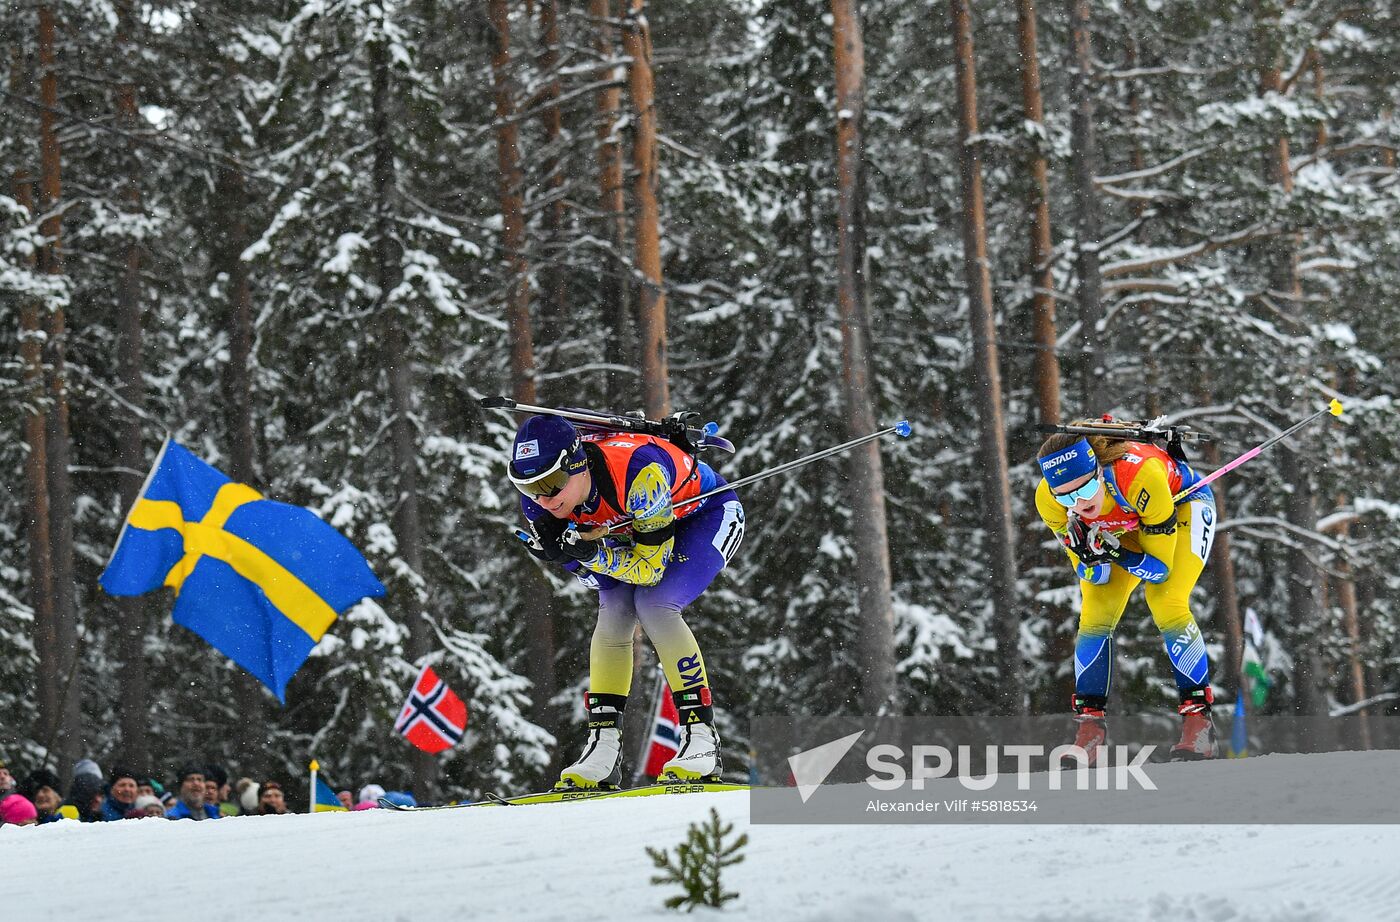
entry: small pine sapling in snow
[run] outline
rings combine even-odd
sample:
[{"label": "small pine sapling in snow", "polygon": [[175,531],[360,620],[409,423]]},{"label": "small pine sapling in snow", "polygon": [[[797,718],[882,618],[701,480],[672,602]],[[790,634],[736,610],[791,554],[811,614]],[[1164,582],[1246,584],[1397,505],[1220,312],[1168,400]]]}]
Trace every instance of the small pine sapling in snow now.
[{"label": "small pine sapling in snow", "polygon": [[722,907],[726,902],[738,898],[739,894],[724,891],[720,881],[721,869],[743,862],[744,858],[739,852],[748,842],[748,834],[743,834],[727,845],[725,839],[733,830],[733,824],[723,824],[716,809],[712,807],[708,822],[690,824],[686,841],[678,844],[674,859],[664,850],[647,847],[646,851],[656,866],[664,872],[650,878],[653,884],[679,884],[685,892],[664,901],[667,908],[676,909],[683,906],[690,912],[697,906]]}]

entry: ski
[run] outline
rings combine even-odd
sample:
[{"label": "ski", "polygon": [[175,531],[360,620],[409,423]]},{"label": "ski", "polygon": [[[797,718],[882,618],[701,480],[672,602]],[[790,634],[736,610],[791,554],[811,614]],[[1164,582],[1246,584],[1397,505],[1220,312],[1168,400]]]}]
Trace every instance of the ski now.
[{"label": "ski", "polygon": [[718,435],[719,425],[713,421],[698,426],[701,416],[694,412],[678,412],[658,421],[637,416],[575,408],[553,408],[520,403],[504,396],[482,397],[478,402],[483,409],[502,409],[513,413],[554,415],[569,420],[578,428],[600,432],[626,432],[658,436],[678,444],[693,455],[712,448],[732,454],[736,451],[733,443]]},{"label": "ski", "polygon": [[508,797],[493,792],[489,793],[481,800],[455,804],[420,806],[401,806],[381,797],[378,802],[382,808],[403,812],[435,811],[486,806],[510,806],[568,802],[614,798],[725,792],[750,790],[750,785],[706,782],[684,783],[670,782],[613,790],[552,790]]},{"label": "ski", "polygon": [[504,806],[523,804],[560,802],[593,798],[618,791],[583,790],[557,791],[547,791],[506,797],[494,792],[488,792],[482,800],[450,804],[414,806],[406,806],[395,804],[385,798],[379,798],[378,803],[382,808],[406,812],[439,811],[471,807]]},{"label": "ski", "polygon": [[502,805],[515,805],[541,803],[564,802],[575,800],[592,800],[660,795],[670,795],[700,793],[712,793],[749,790],[750,785],[706,782],[682,783],[678,782],[667,782],[616,790],[600,791],[554,791],[541,794],[499,800]]},{"label": "ski", "polygon": [[747,784],[736,784],[717,782],[695,782],[691,783],[667,782],[602,793],[597,795],[597,799],[650,796],[657,795],[679,795],[699,793],[718,793],[750,790],[751,786]]}]

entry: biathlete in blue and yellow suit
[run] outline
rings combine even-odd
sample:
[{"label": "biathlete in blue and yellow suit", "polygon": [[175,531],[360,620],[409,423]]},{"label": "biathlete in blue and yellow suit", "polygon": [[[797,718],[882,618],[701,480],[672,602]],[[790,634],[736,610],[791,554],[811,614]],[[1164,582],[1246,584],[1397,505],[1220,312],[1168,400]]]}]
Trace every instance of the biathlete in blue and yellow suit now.
[{"label": "biathlete in blue and yellow suit", "polygon": [[1079,726],[1076,742],[1092,754],[1106,736],[1105,712],[1113,667],[1115,629],[1136,586],[1145,582],[1145,598],[1156,626],[1162,634],[1180,696],[1184,732],[1172,752],[1173,759],[1213,758],[1217,751],[1210,709],[1213,698],[1205,641],[1190,609],[1190,594],[1203,571],[1213,543],[1216,521],[1215,499],[1207,485],[1175,504],[1173,497],[1202,479],[1191,467],[1155,445],[1106,437],[1057,434],[1045,441],[1037,454],[1043,477],[1037,488],[1036,506],[1043,521],[1061,541],[1078,576],[1082,599],[1075,650],[1075,692],[1073,704]]},{"label": "biathlete in blue and yellow suit", "polygon": [[[533,416],[524,421],[515,438],[508,475],[522,494],[521,507],[535,539],[537,558],[560,563],[598,593],[599,613],[590,648],[590,686],[586,695],[589,735],[581,759],[561,771],[560,788],[613,787],[621,781],[621,722],[632,682],[634,626],[638,621],[654,645],[681,718],[680,751],[662,768],[662,781],[717,780],[721,769],[720,740],[714,726],[712,697],[703,654],[681,611],[702,593],[738,550],[744,531],[744,513],[736,494],[727,490],[701,502],[676,507],[683,501],[726,485],[711,468],[668,440],[642,434],[579,434],[567,420],[556,416]],[[597,536],[600,529],[630,520],[630,535]]]}]

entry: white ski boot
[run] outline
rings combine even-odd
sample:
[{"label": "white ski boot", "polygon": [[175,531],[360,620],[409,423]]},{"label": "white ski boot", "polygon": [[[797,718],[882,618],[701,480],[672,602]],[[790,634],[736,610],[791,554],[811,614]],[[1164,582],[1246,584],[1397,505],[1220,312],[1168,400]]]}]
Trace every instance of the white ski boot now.
[{"label": "white ski boot", "polygon": [[626,696],[588,693],[585,697],[589,714],[589,733],[583,752],[578,761],[562,770],[555,790],[616,790],[620,785],[622,774],[621,760],[623,711],[627,700]]},{"label": "white ski boot", "polygon": [[675,756],[664,765],[658,778],[661,783],[719,782],[722,769],[719,734],[714,726],[710,690],[706,687],[672,693],[680,718],[680,746]]}]

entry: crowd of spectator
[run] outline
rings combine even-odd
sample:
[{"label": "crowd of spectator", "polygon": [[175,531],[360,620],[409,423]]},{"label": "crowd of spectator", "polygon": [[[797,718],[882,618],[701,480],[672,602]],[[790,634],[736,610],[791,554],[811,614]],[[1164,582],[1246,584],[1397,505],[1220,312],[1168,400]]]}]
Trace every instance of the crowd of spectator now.
[{"label": "crowd of spectator", "polygon": [[[162,783],[159,779],[118,766],[105,774],[92,759],[79,760],[73,767],[72,780],[65,791],[58,774],[40,766],[19,778],[0,757],[0,825],[41,825],[60,821],[103,822],[152,817],[199,820],[236,816],[285,814],[289,812],[282,783],[271,779],[259,781],[244,776],[231,783],[226,771],[218,765],[185,764],[175,775],[172,783]],[[377,784],[363,786],[357,800],[349,790],[337,793],[341,804],[347,810],[373,809],[387,792]],[[412,804],[411,795],[390,791],[396,802]]]}]

